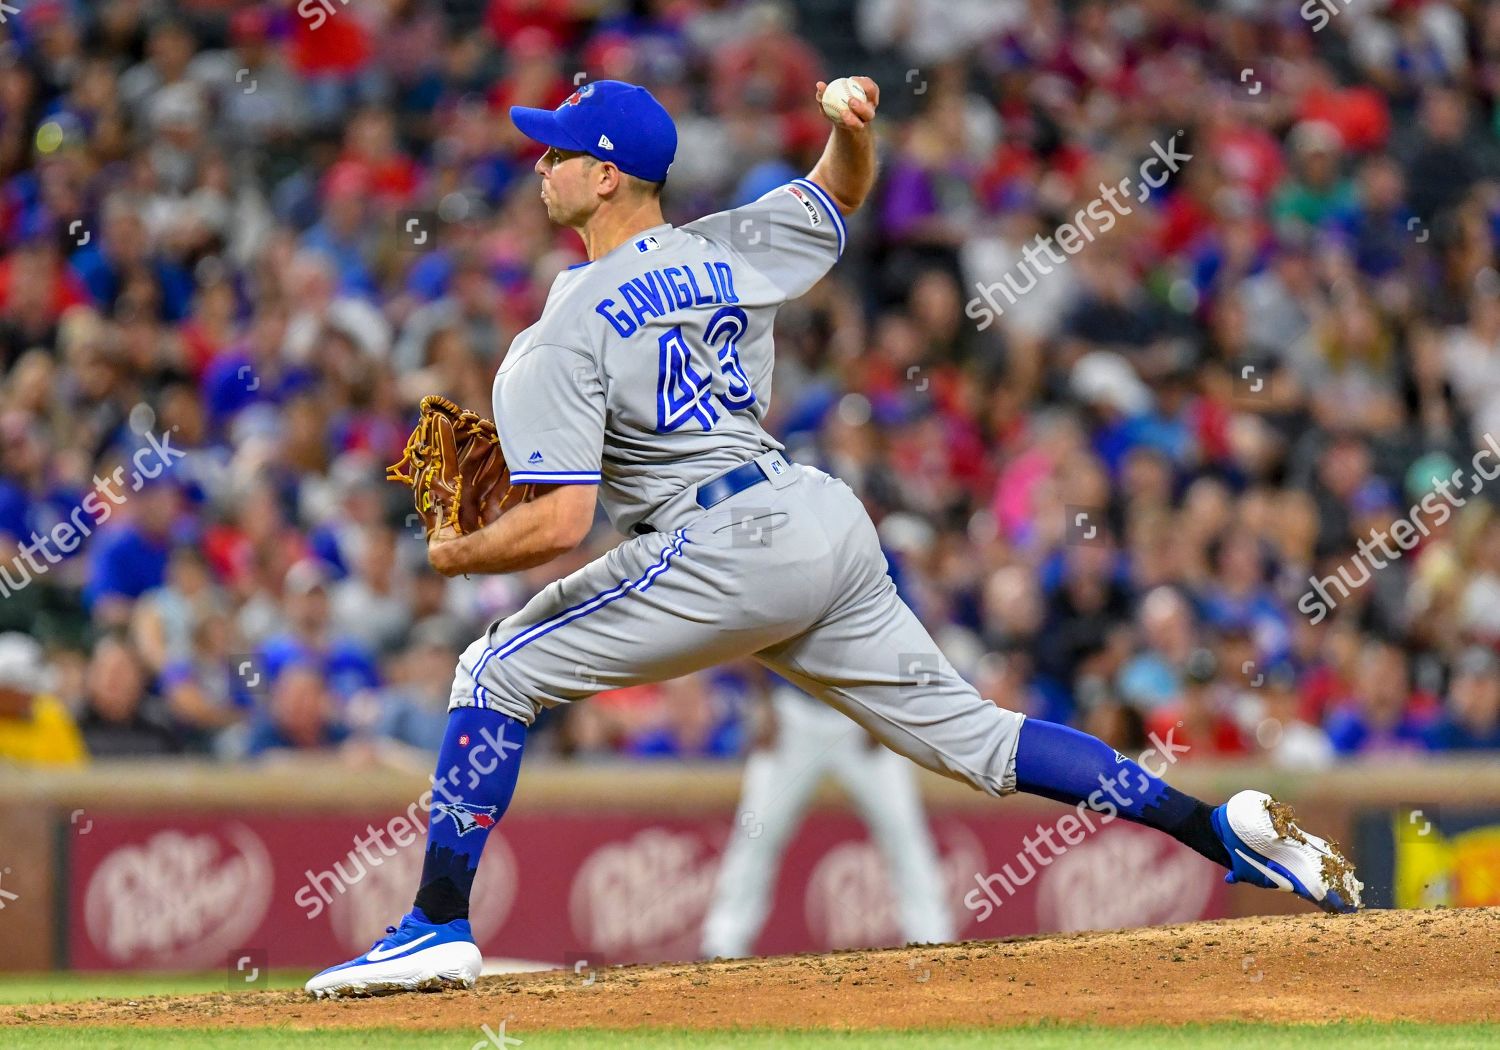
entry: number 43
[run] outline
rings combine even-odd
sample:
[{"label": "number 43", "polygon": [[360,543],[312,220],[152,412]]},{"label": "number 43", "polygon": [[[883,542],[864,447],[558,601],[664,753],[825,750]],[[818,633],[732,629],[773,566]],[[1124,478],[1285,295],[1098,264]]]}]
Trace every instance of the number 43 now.
[{"label": "number 43", "polygon": [[[705,431],[711,430],[720,418],[711,398],[712,380],[692,366],[692,351],[679,325],[662,335],[659,341],[659,370],[657,394],[657,433],[673,432],[692,420],[697,420]],[[725,408],[732,412],[747,409],[755,403],[756,398],[740,359],[738,345],[748,326],[746,313],[737,306],[724,306],[711,317],[705,332],[707,344],[717,348],[717,361],[727,384],[726,392],[716,395]]]}]

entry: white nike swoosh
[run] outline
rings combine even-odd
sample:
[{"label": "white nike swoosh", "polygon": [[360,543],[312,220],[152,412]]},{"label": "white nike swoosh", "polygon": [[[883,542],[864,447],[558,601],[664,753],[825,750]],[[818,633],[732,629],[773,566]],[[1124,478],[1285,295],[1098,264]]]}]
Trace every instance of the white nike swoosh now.
[{"label": "white nike swoosh", "polygon": [[436,932],[430,932],[403,945],[390,948],[372,948],[366,955],[366,962],[377,962],[405,954],[430,939],[436,936]]},{"label": "white nike swoosh", "polygon": [[1293,884],[1286,878],[1268,867],[1255,858],[1236,848],[1234,853],[1258,870],[1280,888],[1285,891],[1294,892]]}]

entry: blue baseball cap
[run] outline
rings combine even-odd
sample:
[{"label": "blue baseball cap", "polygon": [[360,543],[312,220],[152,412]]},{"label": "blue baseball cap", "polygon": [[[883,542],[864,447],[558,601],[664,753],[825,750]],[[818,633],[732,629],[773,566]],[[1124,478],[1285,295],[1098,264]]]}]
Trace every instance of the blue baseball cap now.
[{"label": "blue baseball cap", "polygon": [[583,85],[554,110],[512,106],[509,113],[515,126],[527,137],[546,146],[586,153],[596,158],[612,162],[623,172],[649,182],[665,182],[677,148],[677,132],[672,118],[650,92],[640,86],[605,79]]}]

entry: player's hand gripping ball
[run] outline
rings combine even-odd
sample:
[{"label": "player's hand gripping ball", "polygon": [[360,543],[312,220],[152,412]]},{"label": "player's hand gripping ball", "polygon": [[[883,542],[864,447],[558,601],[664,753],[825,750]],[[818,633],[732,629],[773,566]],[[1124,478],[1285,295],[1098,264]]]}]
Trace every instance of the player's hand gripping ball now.
[{"label": "player's hand gripping ball", "polygon": [[841,77],[825,85],[819,84],[818,99],[825,115],[836,125],[856,129],[866,126],[873,120],[878,97],[878,89],[871,79],[863,77]]}]

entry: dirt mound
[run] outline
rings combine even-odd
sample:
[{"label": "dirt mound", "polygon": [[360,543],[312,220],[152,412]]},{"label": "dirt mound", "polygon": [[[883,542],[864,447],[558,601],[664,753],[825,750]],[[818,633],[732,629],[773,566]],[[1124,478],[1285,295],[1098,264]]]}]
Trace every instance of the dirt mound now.
[{"label": "dirt mound", "polygon": [[956,1025],[1001,1026],[1048,1020],[1117,1025],[1235,1020],[1285,1022],[1352,1018],[1455,1022],[1500,1020],[1500,908],[1426,911],[1373,911],[1350,917],[1313,915],[1253,918],[1118,932],[1062,935],[998,942],[735,961],[612,968],[593,974],[558,971],[483,979],[475,994],[405,995],[376,1000],[315,1003],[295,993],[256,993],[0,1008],[0,1028],[18,1024],[456,1028],[505,1021],[514,1032],[584,1027],[678,1027],[708,1029],[747,1026],[898,1029]]}]

